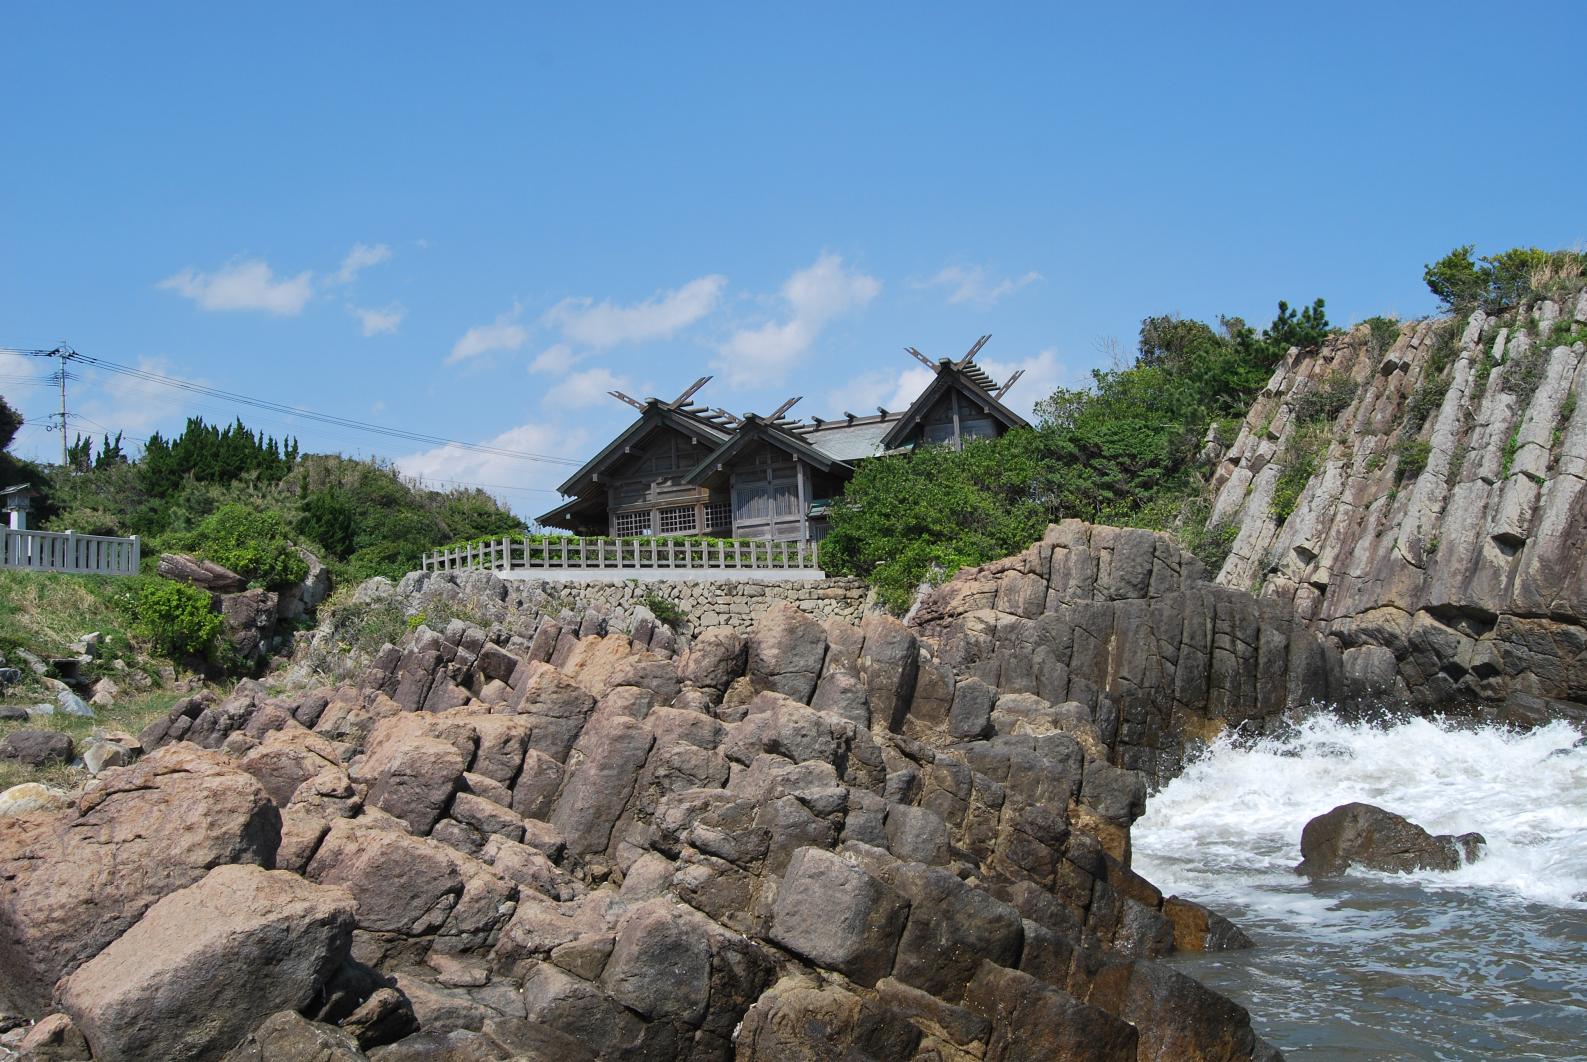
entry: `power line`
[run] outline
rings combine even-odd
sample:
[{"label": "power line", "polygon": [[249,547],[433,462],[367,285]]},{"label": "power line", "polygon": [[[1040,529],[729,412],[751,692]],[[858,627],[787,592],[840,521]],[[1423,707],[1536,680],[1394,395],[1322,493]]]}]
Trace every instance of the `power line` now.
[{"label": "power line", "polygon": [[[129,366],[73,351],[70,357],[84,364],[127,377],[329,425],[437,447],[451,447],[474,453],[575,467],[581,463],[573,459],[451,439],[371,423],[310,410],[218,388]],[[0,349],[0,353],[34,357],[54,356],[53,352],[6,347]]]}]

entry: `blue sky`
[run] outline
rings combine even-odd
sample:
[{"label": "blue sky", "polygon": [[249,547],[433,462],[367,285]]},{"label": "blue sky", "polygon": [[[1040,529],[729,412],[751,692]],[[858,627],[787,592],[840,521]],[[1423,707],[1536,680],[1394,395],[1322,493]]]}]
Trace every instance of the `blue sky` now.
[{"label": "blue sky", "polygon": [[[1420,268],[1456,244],[1574,246],[1587,239],[1587,140],[1582,135],[1587,5],[1564,2],[1494,6],[1458,3],[1290,5],[827,4],[773,5],[7,5],[0,55],[0,346],[55,345],[268,399],[435,435],[578,459],[595,450],[631,413],[603,392],[673,396],[702,373],[716,376],[699,397],[734,411],[767,411],[795,393],[806,415],[895,404],[913,383],[904,345],[955,356],[990,331],[982,360],[998,373],[1028,370],[1010,396],[1028,404],[1106,362],[1109,339],[1128,351],[1143,315],[1271,317],[1275,303],[1325,297],[1333,321],[1431,312]],[[170,430],[191,412],[300,435],[306,449],[382,455],[431,480],[489,484],[526,516],[552,508],[565,467],[408,445],[84,371],[72,394],[87,429]],[[17,449],[48,457],[59,441],[41,429],[54,401],[35,363],[0,357],[0,391],[31,418]]]}]

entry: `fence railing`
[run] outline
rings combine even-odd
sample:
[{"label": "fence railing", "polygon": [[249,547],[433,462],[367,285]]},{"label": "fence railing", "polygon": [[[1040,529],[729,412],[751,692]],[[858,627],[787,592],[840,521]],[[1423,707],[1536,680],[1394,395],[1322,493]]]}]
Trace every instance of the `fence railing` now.
[{"label": "fence railing", "polygon": [[141,544],[137,535],[129,538],[83,535],[72,532],[51,532],[31,530],[16,530],[0,527],[0,567],[45,571],[114,575],[138,575],[141,559]]},{"label": "fence railing", "polygon": [[566,536],[544,538],[506,537],[428,552],[421,558],[424,571],[479,569],[502,571],[531,570],[580,570],[686,569],[698,571],[819,569],[819,543],[812,541],[727,540],[708,542],[661,538],[603,539]]}]

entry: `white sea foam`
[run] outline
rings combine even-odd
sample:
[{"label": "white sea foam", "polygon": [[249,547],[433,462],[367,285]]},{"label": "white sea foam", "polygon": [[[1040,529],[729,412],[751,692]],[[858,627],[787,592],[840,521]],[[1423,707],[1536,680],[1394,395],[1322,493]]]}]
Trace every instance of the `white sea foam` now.
[{"label": "white sea foam", "polygon": [[1149,801],[1146,815],[1132,828],[1136,869],[1162,888],[1206,900],[1234,899],[1248,909],[1305,920],[1329,920],[1329,901],[1316,897],[1290,871],[1299,860],[1299,837],[1306,821],[1348,801],[1364,801],[1405,816],[1434,833],[1482,832],[1489,845],[1480,859],[1455,871],[1409,874],[1421,888],[1481,891],[1491,897],[1587,910],[1587,747],[1578,747],[1583,735],[1562,721],[1528,732],[1415,719],[1383,726],[1315,717],[1286,736],[1244,745],[1224,738]]},{"label": "white sea foam", "polygon": [[[1256,942],[1254,950],[1179,957],[1186,971],[1251,1008],[1260,1032],[1295,1058],[1580,1058],[1580,1029],[1587,1001],[1587,755],[1577,732],[1562,722],[1527,733],[1422,720],[1375,726],[1316,717],[1285,736],[1251,744],[1223,740],[1149,801],[1146,815],[1133,829],[1135,868],[1163,889],[1206,903],[1236,921]],[[1293,874],[1306,821],[1353,799],[1378,804],[1438,833],[1481,832],[1489,842],[1483,857],[1454,871],[1388,875],[1351,870],[1343,878],[1312,882]]]}]

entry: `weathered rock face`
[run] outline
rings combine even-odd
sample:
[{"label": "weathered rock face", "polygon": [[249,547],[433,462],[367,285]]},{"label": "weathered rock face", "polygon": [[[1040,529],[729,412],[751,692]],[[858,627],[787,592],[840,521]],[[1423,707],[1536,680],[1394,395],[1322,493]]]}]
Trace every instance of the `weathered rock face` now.
[{"label": "weathered rock face", "polygon": [[[25,988],[7,1003],[33,1016],[62,1006],[100,1057],[267,1057],[297,1049],[309,1057],[780,1060],[792,1058],[1252,1058],[1263,1052],[1242,1009],[1154,961],[1176,950],[1240,944],[1239,932],[1193,902],[1167,897],[1129,869],[1128,826],[1143,808],[1145,776],[1122,765],[1088,701],[1044,699],[996,656],[958,655],[894,620],[820,624],[784,605],[748,635],[704,633],[681,661],[648,639],[557,625],[554,639],[455,623],[382,650],[357,684],[278,697],[247,683],[228,699],[184,702],[142,735],[153,754],[132,768],[108,768],[73,808],[0,820],[0,968]],[[191,1015],[173,1009],[200,994],[226,1003]]]},{"label": "weathered rock face", "polygon": [[347,893],[311,884],[295,874],[242,865],[219,866],[194,885],[160,899],[133,927],[57,986],[57,1001],[83,1033],[98,1060],[207,1059],[232,1048],[250,1029],[274,1012],[304,1008],[323,990],[333,970],[347,959],[354,905]]},{"label": "weathered rock face", "polygon": [[[1259,587],[1263,597],[1283,603],[1344,646],[1348,671],[1375,685],[1374,697],[1431,706],[1462,699],[1497,705],[1511,722],[1534,722],[1555,715],[1587,719],[1587,432],[1587,404],[1577,400],[1587,383],[1587,292],[1559,304],[1544,301],[1501,316],[1409,323],[1389,350],[1378,350],[1364,327],[1331,341],[1315,354],[1293,354],[1278,367],[1216,471],[1213,521],[1239,529],[1217,582],[1226,586]],[[1284,519],[1273,516],[1272,503],[1281,476],[1297,467],[1315,469]],[[1349,400],[1337,416],[1304,417],[1328,392]]]},{"label": "weathered rock face", "polygon": [[82,795],[73,809],[0,820],[0,972],[0,1009],[37,1014],[49,1000],[55,982],[97,954],[134,924],[160,897],[193,884],[215,866],[244,863],[273,866],[280,835],[280,813],[255,780],[220,755],[177,744],[129,768],[107,771],[103,782]]},{"label": "weathered rock face", "polygon": [[1342,875],[1351,865],[1389,872],[1421,870],[1453,870],[1478,857],[1486,842],[1478,832],[1459,835],[1433,835],[1401,816],[1367,803],[1353,802],[1338,807],[1307,822],[1301,837],[1302,862],[1296,872],[1313,878]]},{"label": "weathered rock face", "polygon": [[[1004,732],[1039,734],[1061,729],[1099,743],[1106,761],[1160,780],[1177,771],[1189,743],[1212,736],[1227,726],[1271,727],[1291,708],[1342,700],[1350,690],[1339,653],[1276,601],[1259,601],[1246,592],[1207,583],[1202,565],[1166,534],[1064,521],[1024,553],[960,574],[922,599],[912,622],[952,674],[981,680],[972,690],[962,680],[949,711],[949,728],[959,737],[977,735],[1005,711]],[[1032,701],[1003,705],[1008,693],[1034,694]],[[1006,696],[988,705],[990,689]]]}]

